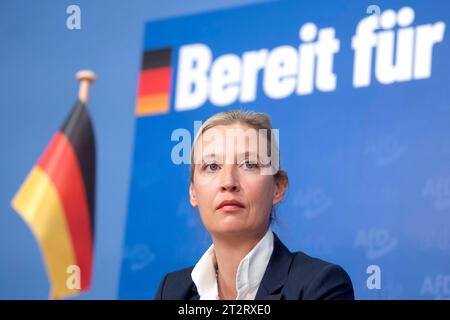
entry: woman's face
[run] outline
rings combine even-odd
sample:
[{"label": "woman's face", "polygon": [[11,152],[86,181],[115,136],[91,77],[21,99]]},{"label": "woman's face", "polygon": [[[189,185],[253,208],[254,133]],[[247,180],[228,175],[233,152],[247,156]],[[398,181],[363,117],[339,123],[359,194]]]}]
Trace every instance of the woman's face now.
[{"label": "woman's face", "polygon": [[[206,229],[213,235],[229,235],[261,236],[267,229],[269,223],[271,208],[281,200],[286,188],[286,181],[276,182],[273,175],[261,174],[260,169],[262,165],[258,153],[259,138],[256,130],[240,124],[214,126],[204,132],[195,145],[195,152],[197,159],[193,176],[193,181],[190,186],[190,201],[193,206],[198,206],[201,218]],[[253,130],[256,135],[256,142],[245,136],[246,130]],[[244,139],[246,144],[238,144],[237,139]],[[231,137],[237,137],[233,144]]]}]

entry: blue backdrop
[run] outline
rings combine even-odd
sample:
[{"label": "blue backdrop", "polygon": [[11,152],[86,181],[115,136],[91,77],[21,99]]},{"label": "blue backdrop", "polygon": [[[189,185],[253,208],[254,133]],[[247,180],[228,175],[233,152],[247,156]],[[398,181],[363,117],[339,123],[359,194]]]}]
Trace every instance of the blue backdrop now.
[{"label": "blue backdrop", "polygon": [[[450,46],[445,28],[450,17],[449,2],[377,1],[381,16],[371,16],[366,11],[371,3],[364,1],[341,1],[319,2],[283,1],[159,21],[149,21],[146,25],[143,51],[171,48],[171,87],[169,108],[164,114],[148,114],[137,117],[126,230],[119,294],[120,298],[152,298],[164,274],[194,264],[210,244],[210,240],[188,198],[189,164],[173,164],[170,153],[178,141],[171,141],[171,134],[178,128],[184,128],[194,135],[194,120],[205,120],[212,114],[231,108],[248,109],[267,112],[272,118],[274,127],[279,129],[283,165],[290,177],[290,187],[286,200],[278,208],[278,222],[272,227],[291,250],[298,250],[342,265],[352,277],[357,299],[441,299],[450,297],[450,162],[449,121],[450,111],[448,83]],[[308,78],[303,72],[308,68],[307,53],[298,55],[299,45],[306,43],[308,31],[298,31],[307,23],[314,23],[322,40],[334,32],[334,40],[314,48],[324,56],[309,61],[336,80],[318,80],[318,71],[311,91],[296,91],[296,86],[307,84]],[[247,80],[243,55],[267,49],[258,75],[255,97],[244,98],[239,94]],[[232,78],[234,70],[238,76],[217,90],[218,77],[225,74]],[[425,59],[425,39],[436,39],[430,55]],[[326,67],[325,52],[334,52],[331,70]],[[379,28],[365,29],[371,18]],[[212,67],[221,59],[230,59],[221,67]],[[360,60],[371,55],[372,60],[365,64]],[[373,288],[375,276],[381,286]],[[309,32],[313,42],[318,41],[313,32]],[[196,92],[203,97],[195,101]],[[286,50],[277,56],[275,50]]]}]

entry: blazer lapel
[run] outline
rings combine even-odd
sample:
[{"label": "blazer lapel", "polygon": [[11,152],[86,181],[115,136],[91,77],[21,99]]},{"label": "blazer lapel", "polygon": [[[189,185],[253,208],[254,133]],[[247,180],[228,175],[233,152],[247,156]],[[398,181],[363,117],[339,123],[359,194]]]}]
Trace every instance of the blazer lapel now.
[{"label": "blazer lapel", "polygon": [[189,300],[199,300],[200,298],[195,284],[194,283],[193,281],[192,284],[191,290],[188,297],[186,298]]},{"label": "blazer lapel", "polygon": [[290,266],[292,262],[292,254],[280,240],[274,232],[274,245],[273,252],[256,295],[255,300],[282,300],[282,289],[287,279]]}]

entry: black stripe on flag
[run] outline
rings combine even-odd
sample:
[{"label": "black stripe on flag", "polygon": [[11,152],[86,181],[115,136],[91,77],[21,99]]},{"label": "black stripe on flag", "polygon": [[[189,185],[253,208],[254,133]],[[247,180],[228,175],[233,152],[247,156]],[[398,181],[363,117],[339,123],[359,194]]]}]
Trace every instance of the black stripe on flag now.
[{"label": "black stripe on flag", "polygon": [[162,48],[160,49],[145,51],[143,55],[142,68],[142,70],[153,68],[165,67],[169,67],[171,64],[171,55],[172,49],[170,48]]},{"label": "black stripe on flag", "polygon": [[79,164],[84,183],[89,207],[92,239],[94,239],[94,233],[95,227],[94,223],[95,197],[95,165],[96,161],[95,142],[94,133],[87,106],[78,100],[66,120],[60,131],[65,135],[70,142],[76,154]]}]

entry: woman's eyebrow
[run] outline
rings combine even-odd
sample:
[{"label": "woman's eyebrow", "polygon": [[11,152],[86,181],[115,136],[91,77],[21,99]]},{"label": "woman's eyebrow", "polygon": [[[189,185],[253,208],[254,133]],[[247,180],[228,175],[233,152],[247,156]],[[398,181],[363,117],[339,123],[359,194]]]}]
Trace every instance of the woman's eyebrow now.
[{"label": "woman's eyebrow", "polygon": [[[239,162],[243,159],[247,159],[259,161],[259,157],[258,153],[252,152],[246,151],[248,152],[242,152],[237,154],[235,160],[235,161]],[[202,155],[202,161],[213,160],[220,161],[224,159],[223,154],[209,153],[207,154]]]},{"label": "woman's eyebrow", "polygon": [[256,152],[251,151],[247,151],[245,152],[241,152],[237,155],[240,157],[244,156],[245,157],[253,156],[254,157],[258,157],[258,153]]},{"label": "woman's eyebrow", "polygon": [[210,160],[217,159],[222,159],[222,155],[213,153],[209,153],[211,154],[204,154],[202,157],[203,160],[207,160],[212,159]]},{"label": "woman's eyebrow", "polygon": [[259,156],[258,153],[252,152],[246,151],[248,152],[239,153],[237,157],[239,159],[252,159],[259,160]]},{"label": "woman's eyebrow", "polygon": [[207,154],[203,154],[202,158],[215,158],[216,154],[214,153],[211,153]]}]

